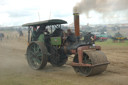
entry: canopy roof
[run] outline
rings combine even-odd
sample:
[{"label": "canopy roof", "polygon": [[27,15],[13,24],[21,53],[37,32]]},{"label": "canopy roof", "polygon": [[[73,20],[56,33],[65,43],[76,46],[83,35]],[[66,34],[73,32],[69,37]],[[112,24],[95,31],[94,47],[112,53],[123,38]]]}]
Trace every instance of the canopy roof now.
[{"label": "canopy roof", "polygon": [[59,19],[51,19],[49,20],[41,21],[29,23],[24,24],[21,26],[34,26],[47,25],[51,25],[62,24],[66,24],[67,22],[63,20]]}]

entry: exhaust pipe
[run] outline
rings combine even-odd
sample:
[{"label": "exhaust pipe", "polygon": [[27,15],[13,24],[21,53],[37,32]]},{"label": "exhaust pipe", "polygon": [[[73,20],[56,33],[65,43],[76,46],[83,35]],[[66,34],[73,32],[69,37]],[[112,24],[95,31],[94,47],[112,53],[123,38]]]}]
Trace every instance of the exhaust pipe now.
[{"label": "exhaust pipe", "polygon": [[74,21],[75,33],[76,36],[78,41],[79,41],[80,32],[79,23],[79,13],[73,13],[74,17]]},{"label": "exhaust pipe", "polygon": [[74,24],[75,30],[75,34],[77,37],[80,36],[79,27],[79,13],[75,13],[73,14],[74,16]]}]

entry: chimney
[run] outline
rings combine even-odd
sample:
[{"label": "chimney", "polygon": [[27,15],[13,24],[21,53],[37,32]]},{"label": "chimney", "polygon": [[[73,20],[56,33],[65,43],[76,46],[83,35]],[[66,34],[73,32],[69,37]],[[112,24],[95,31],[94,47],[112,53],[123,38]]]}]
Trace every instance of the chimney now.
[{"label": "chimney", "polygon": [[79,25],[79,13],[75,12],[77,13],[73,13],[74,17],[74,24],[75,30],[75,34],[78,38],[80,36]]}]

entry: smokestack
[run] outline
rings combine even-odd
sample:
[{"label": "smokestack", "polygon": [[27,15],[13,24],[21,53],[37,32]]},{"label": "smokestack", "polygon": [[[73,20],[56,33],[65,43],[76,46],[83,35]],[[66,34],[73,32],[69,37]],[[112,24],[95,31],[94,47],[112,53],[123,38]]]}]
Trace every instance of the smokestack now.
[{"label": "smokestack", "polygon": [[75,30],[75,34],[78,38],[80,36],[79,25],[79,13],[75,12],[74,14],[73,12],[74,18],[74,24]]}]

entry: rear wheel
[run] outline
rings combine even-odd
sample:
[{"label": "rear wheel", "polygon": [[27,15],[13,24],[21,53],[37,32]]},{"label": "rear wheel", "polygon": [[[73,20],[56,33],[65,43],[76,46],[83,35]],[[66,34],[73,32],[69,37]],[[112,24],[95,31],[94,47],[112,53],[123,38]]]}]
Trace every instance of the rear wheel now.
[{"label": "rear wheel", "polygon": [[28,63],[30,66],[32,68],[38,70],[36,69],[41,69],[45,67],[47,63],[47,56],[44,55],[42,50],[41,47],[40,43],[32,42],[34,43],[32,43],[28,46],[27,53],[27,59]]},{"label": "rear wheel", "polygon": [[61,50],[57,50],[57,49],[53,47],[52,50],[52,54],[49,59],[50,62],[53,66],[58,67],[62,66],[67,62],[68,58],[66,54]]},{"label": "rear wheel", "polygon": [[[53,66],[58,67],[62,66],[67,62],[67,58],[58,58],[58,60],[56,56],[56,58],[54,57],[50,59],[50,62]],[[60,57],[60,56],[59,55],[59,57]]]}]

